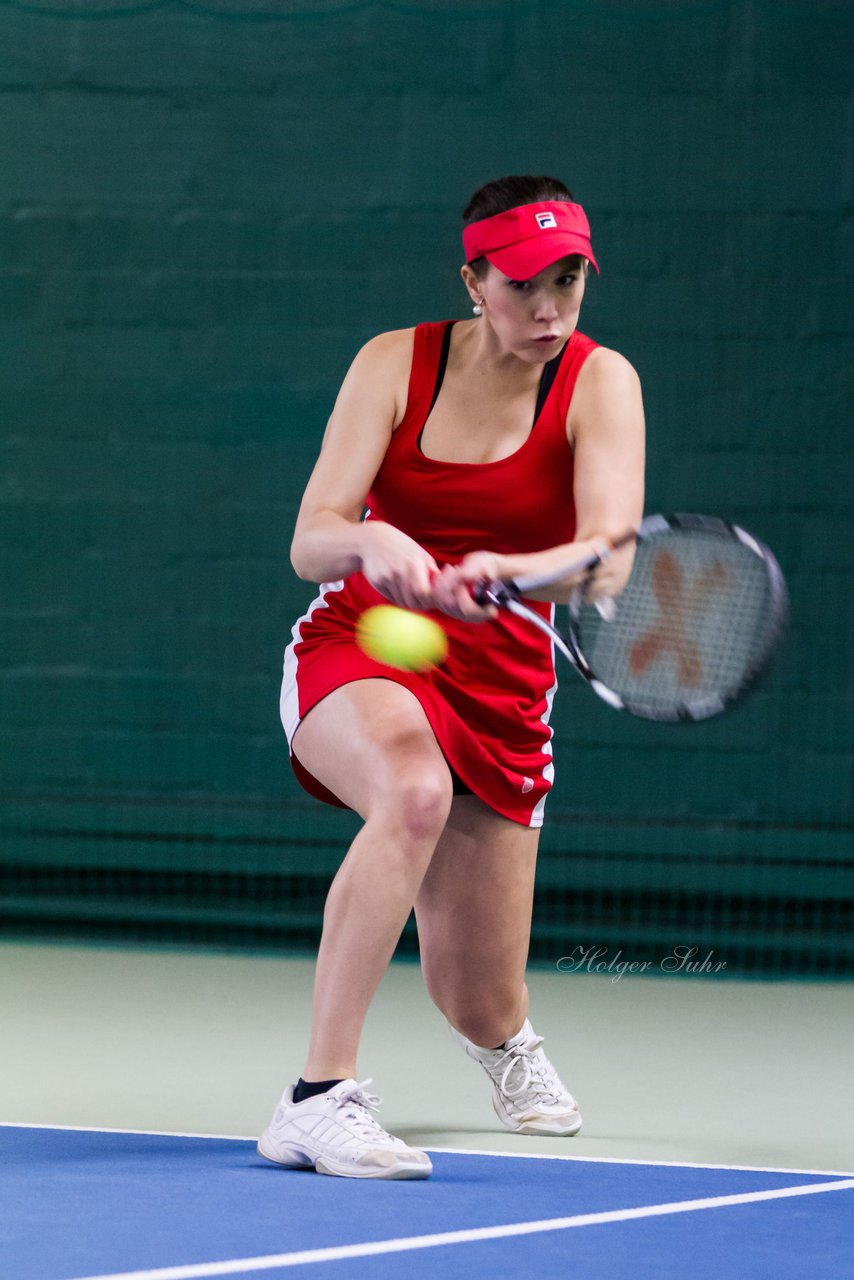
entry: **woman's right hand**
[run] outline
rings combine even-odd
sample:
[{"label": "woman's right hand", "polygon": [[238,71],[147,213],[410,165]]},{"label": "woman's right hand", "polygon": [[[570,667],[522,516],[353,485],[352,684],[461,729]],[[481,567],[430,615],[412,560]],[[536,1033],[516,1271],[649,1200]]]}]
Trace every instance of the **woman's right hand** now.
[{"label": "woman's right hand", "polygon": [[363,548],[361,552],[361,570],[368,582],[393,604],[410,609],[428,610],[436,607],[433,595],[432,584],[440,569],[433,557],[411,538],[393,526],[380,521],[366,520],[362,526]]}]

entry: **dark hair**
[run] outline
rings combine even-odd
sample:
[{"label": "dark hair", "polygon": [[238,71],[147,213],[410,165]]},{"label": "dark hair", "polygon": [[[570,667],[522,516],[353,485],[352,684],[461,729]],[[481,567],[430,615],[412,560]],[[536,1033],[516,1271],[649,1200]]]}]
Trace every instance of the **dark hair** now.
[{"label": "dark hair", "polygon": [[[573,202],[573,196],[570,190],[560,181],[551,177],[526,175],[504,177],[486,184],[475,191],[465,208],[462,217],[465,226],[519,206],[544,201],[562,201]],[[483,277],[488,269],[488,261],[480,256],[469,264],[478,277]]]},{"label": "dark hair", "polygon": [[573,202],[572,192],[559,180],[546,176],[508,176],[486,184],[475,192],[463,211],[463,221],[465,225],[506,211],[517,206],[551,200]]}]

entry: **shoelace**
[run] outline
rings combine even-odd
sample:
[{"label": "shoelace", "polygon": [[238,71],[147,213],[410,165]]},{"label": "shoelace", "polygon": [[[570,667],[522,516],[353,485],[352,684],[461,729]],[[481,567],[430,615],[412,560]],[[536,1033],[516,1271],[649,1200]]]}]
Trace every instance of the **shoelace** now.
[{"label": "shoelace", "polygon": [[365,1092],[365,1087],[372,1082],[372,1078],[368,1078],[347,1091],[338,1096],[338,1104],[343,1110],[347,1118],[354,1121],[362,1136],[375,1138],[380,1137],[387,1141],[390,1137],[370,1112],[378,1110],[383,1101],[379,1096]]},{"label": "shoelace", "polygon": [[[503,1093],[509,1098],[518,1097],[530,1088],[552,1100],[558,1101],[565,1096],[565,1091],[555,1069],[539,1051],[544,1041],[542,1037],[535,1037],[530,1040],[506,1050],[504,1057],[508,1059],[501,1074],[500,1087]],[[511,1074],[516,1068],[521,1068],[519,1083],[512,1087],[510,1081]],[[496,1068],[500,1067],[505,1058],[500,1058],[496,1064]]]}]

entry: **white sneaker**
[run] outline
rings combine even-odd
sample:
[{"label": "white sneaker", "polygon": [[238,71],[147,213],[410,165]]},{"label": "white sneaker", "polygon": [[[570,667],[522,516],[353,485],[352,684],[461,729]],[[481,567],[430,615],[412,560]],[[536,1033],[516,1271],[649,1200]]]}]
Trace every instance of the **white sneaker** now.
[{"label": "white sneaker", "polygon": [[291,1167],[313,1167],[320,1173],[349,1177],[396,1179],[417,1179],[429,1177],[433,1166],[426,1153],[406,1146],[403,1141],[387,1133],[370,1113],[381,1104],[381,1099],[363,1091],[370,1079],[360,1083],[348,1078],[328,1091],[294,1104],[292,1085],[286,1090],[268,1128],[262,1134],[257,1147],[259,1154],[274,1162]]},{"label": "white sneaker", "polygon": [[510,1129],[523,1134],[565,1136],[573,1136],[581,1130],[582,1121],[577,1102],[565,1087],[542,1049],[543,1038],[534,1033],[527,1018],[522,1029],[500,1049],[492,1050],[478,1047],[451,1026],[451,1034],[469,1056],[478,1061],[493,1082],[493,1106],[500,1120]]}]

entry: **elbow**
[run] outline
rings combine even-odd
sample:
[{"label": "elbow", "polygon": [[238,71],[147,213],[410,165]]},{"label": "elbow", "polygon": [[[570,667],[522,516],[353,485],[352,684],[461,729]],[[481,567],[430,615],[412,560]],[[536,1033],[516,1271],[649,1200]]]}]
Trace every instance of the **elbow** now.
[{"label": "elbow", "polygon": [[348,521],[343,521],[336,515],[334,520],[323,517],[298,520],[292,539],[290,550],[290,562],[297,577],[304,581],[319,583],[337,580],[355,572],[361,567],[361,558]]},{"label": "elbow", "polygon": [[290,546],[290,563],[297,577],[304,581],[313,581],[313,577],[307,555],[300,539],[295,536]]}]

